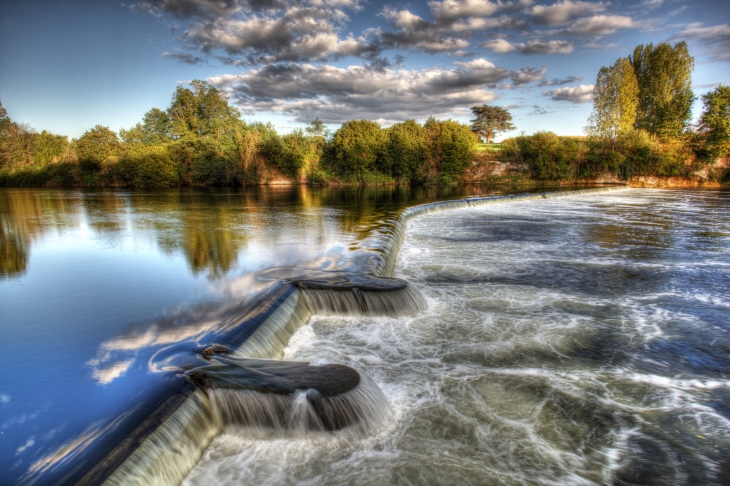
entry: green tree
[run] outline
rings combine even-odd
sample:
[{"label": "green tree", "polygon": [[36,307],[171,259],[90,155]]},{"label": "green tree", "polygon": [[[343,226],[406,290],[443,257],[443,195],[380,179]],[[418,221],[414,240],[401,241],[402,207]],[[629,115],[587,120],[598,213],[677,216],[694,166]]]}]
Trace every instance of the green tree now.
[{"label": "green tree", "polygon": [[424,136],[430,168],[436,171],[442,182],[454,182],[463,173],[473,160],[477,138],[468,126],[452,120],[440,121],[430,117],[424,125]]},{"label": "green tree", "polygon": [[669,43],[662,43],[655,47],[651,44],[637,46],[631,58],[639,89],[639,101],[635,127],[657,135],[673,137],[678,135],[689,126],[691,119],[691,110],[695,97],[691,87],[691,76],[694,65],[694,58],[689,54],[686,42],[679,42],[672,47]]},{"label": "green tree", "polygon": [[60,161],[67,156],[69,149],[69,143],[67,137],[50,133],[44,130],[40,134],[36,134],[33,141],[34,151],[33,161],[37,165],[41,166]]},{"label": "green tree", "polygon": [[497,133],[507,131],[514,130],[515,126],[511,123],[512,117],[508,111],[500,107],[488,105],[476,106],[471,108],[472,114],[476,117],[471,122],[471,129],[477,136],[482,137],[486,140],[486,143],[490,143],[490,141]]},{"label": "green tree", "polygon": [[329,131],[326,126],[324,122],[317,117],[310,124],[310,126],[305,128],[306,133],[311,136],[317,136],[327,138]]},{"label": "green tree", "polygon": [[7,111],[3,106],[1,100],[0,103],[0,137],[4,131],[4,130],[8,128],[11,122],[11,120],[8,115]]},{"label": "green tree", "polygon": [[631,62],[629,58],[619,58],[612,67],[600,67],[593,93],[593,111],[589,119],[589,126],[587,131],[591,134],[609,140],[613,146],[619,134],[632,130],[636,119],[639,97],[639,86]]},{"label": "green tree", "polygon": [[397,179],[404,180],[412,180],[416,175],[418,168],[425,162],[426,156],[424,141],[424,128],[414,120],[407,120],[402,123],[392,125],[387,131],[387,152],[384,158],[385,163],[381,165],[381,170]]},{"label": "green tree", "polygon": [[34,148],[33,143],[36,133],[29,124],[23,123],[11,122],[3,132],[2,140],[0,142],[0,158],[4,167],[14,169],[22,168],[33,164]]},{"label": "green tree", "polygon": [[[158,113],[148,113],[150,119],[146,116],[145,123],[156,129],[158,133],[168,133],[175,138],[192,137],[212,137],[219,141],[228,130],[230,124],[240,120],[240,114],[237,109],[229,105],[224,92],[204,81],[194,80],[190,83],[192,90],[178,85],[167,113],[169,123]],[[164,130],[160,131],[164,126]]]},{"label": "green tree", "polygon": [[699,121],[699,131],[705,140],[707,153],[712,157],[718,157],[730,154],[730,86],[723,85],[719,85],[716,89],[701,96],[704,106],[704,110]]},{"label": "green tree", "polygon": [[98,170],[101,166],[109,157],[120,153],[121,145],[117,133],[104,126],[96,125],[95,127],[85,132],[76,142],[76,152],[80,167],[91,170]]},{"label": "green tree", "polygon": [[362,182],[366,173],[376,168],[376,163],[384,147],[385,138],[384,133],[378,123],[367,120],[353,120],[344,123],[335,134],[332,142],[335,154],[335,162],[337,171],[344,177]]}]

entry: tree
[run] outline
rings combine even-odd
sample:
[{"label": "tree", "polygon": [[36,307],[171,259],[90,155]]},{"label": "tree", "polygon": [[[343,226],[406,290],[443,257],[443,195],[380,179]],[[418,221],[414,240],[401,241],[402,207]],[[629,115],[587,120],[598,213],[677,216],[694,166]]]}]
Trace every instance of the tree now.
[{"label": "tree", "polygon": [[593,93],[593,111],[589,120],[588,132],[606,139],[610,140],[613,146],[618,135],[634,129],[639,99],[639,86],[631,62],[629,58],[619,58],[612,67],[600,67]]},{"label": "tree", "polygon": [[353,120],[344,123],[335,134],[332,142],[335,155],[335,161],[338,171],[347,178],[354,178],[358,181],[362,181],[366,173],[376,168],[376,163],[385,146],[385,136],[378,123],[367,120]]},{"label": "tree", "polygon": [[202,137],[213,137],[220,140],[232,121],[240,122],[240,114],[237,109],[229,105],[224,92],[210,85],[206,81],[194,80],[190,83],[193,90],[178,86],[167,114],[169,121],[165,120],[160,114],[149,112],[145,118],[145,124],[158,130],[165,126],[161,133],[168,133],[176,138],[182,138],[187,136]]},{"label": "tree", "polygon": [[7,113],[7,110],[2,106],[2,102],[0,100],[0,135],[1,137],[5,129],[7,129],[10,125],[11,121]]},{"label": "tree", "polygon": [[85,132],[76,142],[76,152],[80,164],[90,169],[98,170],[103,162],[110,156],[118,154],[121,148],[120,142],[116,133],[108,128],[97,124],[95,127]]},{"label": "tree", "polygon": [[508,111],[500,107],[487,105],[475,106],[470,109],[476,118],[472,121],[471,130],[478,136],[483,137],[487,144],[499,132],[514,130],[515,126],[511,123],[512,117]]},{"label": "tree", "polygon": [[424,137],[430,161],[430,165],[439,175],[443,181],[455,181],[466,169],[472,162],[477,139],[468,126],[452,120],[440,121],[430,117],[424,125]]},{"label": "tree", "polygon": [[713,157],[723,156],[730,153],[730,86],[719,85],[716,89],[701,96],[704,106],[704,110],[699,122],[699,130],[706,142],[706,149],[709,155]]},{"label": "tree", "polygon": [[635,127],[662,136],[677,136],[690,125],[691,117],[691,110],[695,97],[691,87],[691,76],[694,65],[694,58],[689,54],[686,42],[679,42],[672,47],[669,43],[662,43],[655,47],[651,44],[637,46],[631,59],[639,88],[639,102]]},{"label": "tree", "polygon": [[327,137],[329,131],[326,126],[324,122],[317,117],[310,124],[310,126],[305,128],[306,133],[312,136]]}]

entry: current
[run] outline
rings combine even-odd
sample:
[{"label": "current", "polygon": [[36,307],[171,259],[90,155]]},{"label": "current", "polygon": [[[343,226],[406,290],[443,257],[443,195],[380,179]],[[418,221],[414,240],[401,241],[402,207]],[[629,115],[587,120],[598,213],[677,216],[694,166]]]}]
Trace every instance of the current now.
[{"label": "current", "polygon": [[374,430],[288,434],[232,427],[216,438],[183,484],[349,485],[730,484],[730,193],[718,191],[635,190],[469,208],[424,215],[409,220],[393,274],[416,285],[427,299],[428,309],[410,317],[315,316],[292,336],[284,360],[344,364],[364,373],[379,386],[390,405],[390,416]]}]

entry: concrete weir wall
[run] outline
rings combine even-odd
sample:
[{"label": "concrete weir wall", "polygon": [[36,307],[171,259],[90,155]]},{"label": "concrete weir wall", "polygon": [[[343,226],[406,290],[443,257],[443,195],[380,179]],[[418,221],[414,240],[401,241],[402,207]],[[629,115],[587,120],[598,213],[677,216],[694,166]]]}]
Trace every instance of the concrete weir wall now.
[{"label": "concrete weir wall", "polygon": [[[81,480],[79,484],[133,485],[179,485],[197,462],[214,437],[222,432],[223,427],[206,392],[182,378],[174,383],[176,387],[170,395],[118,445]],[[303,284],[299,290],[297,284],[281,281],[274,284],[256,298],[238,318],[231,319],[212,340],[211,345],[227,346],[235,357],[280,359],[291,335],[300,327],[308,322],[312,314],[313,294]],[[400,214],[395,223],[395,227],[382,238],[375,265],[370,271],[375,277],[386,278],[392,275],[408,219],[429,213],[495,204],[592,194],[629,189],[625,186],[609,186],[589,189],[498,197],[480,197],[438,202],[411,207]],[[360,296],[365,291],[354,287],[337,291],[327,290],[325,297],[331,298],[333,294],[342,294],[344,310],[351,308],[352,292]],[[408,297],[418,307],[418,292],[416,288],[400,285],[390,293],[402,292],[398,296],[399,302]]]}]

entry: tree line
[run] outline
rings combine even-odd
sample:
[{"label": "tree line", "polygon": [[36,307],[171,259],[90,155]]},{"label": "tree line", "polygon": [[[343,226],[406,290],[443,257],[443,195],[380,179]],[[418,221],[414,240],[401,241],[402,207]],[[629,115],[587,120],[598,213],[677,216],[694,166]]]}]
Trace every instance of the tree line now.
[{"label": "tree line", "polygon": [[701,96],[704,108],[697,124],[692,125],[692,106],[696,98],[691,86],[694,61],[684,41],[673,46],[667,43],[640,45],[635,48],[632,55],[620,58],[611,66],[599,68],[593,95],[593,109],[586,128],[587,137],[560,137],[551,132],[539,132],[531,136],[521,136],[503,141],[503,160],[525,163],[538,180],[554,180],[589,179],[609,173],[627,181],[634,176],[672,176],[687,177],[702,169],[708,169],[709,179],[730,182],[730,170],[713,166],[715,158],[730,155],[730,86],[720,86]]},{"label": "tree line", "polygon": [[30,126],[12,121],[0,103],[0,185],[111,186],[162,187],[182,185],[240,185],[265,183],[284,178],[297,182],[327,183],[447,183],[456,181],[472,161],[477,139],[468,126],[455,121],[430,118],[422,125],[411,119],[385,128],[370,120],[351,120],[331,134],[320,119],[315,119],[307,128],[280,135],[270,123],[245,122],[237,109],[229,104],[224,92],[206,82],[197,80],[190,83],[190,87],[178,86],[167,110],[153,108],[133,127],[116,132],[107,127],[97,125],[75,140],[45,132],[37,133]]}]

